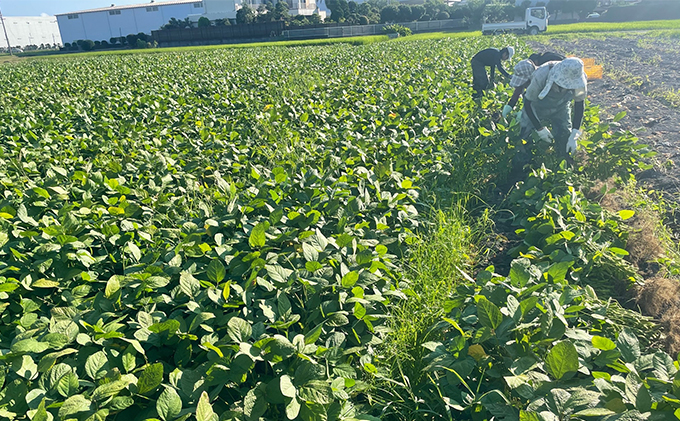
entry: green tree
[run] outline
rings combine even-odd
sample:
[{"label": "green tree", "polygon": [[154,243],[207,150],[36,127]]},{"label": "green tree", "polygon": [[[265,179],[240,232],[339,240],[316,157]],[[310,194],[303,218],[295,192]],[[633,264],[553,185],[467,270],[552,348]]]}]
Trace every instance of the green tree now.
[{"label": "green tree", "polygon": [[327,5],[331,12],[330,20],[337,22],[344,22],[348,18],[350,14],[349,5],[347,0],[327,0]]},{"label": "green tree", "polygon": [[485,22],[502,22],[511,21],[514,19],[515,11],[515,6],[510,4],[498,3],[494,3],[485,6],[483,13],[483,18]]},{"label": "green tree", "polygon": [[260,4],[257,9],[257,13],[254,21],[261,23],[264,22],[271,22],[272,20],[274,6],[271,2],[267,2],[267,4]]},{"label": "green tree", "polygon": [[308,21],[304,15],[296,15],[290,20],[289,25],[292,27],[302,27],[308,25]]},{"label": "green tree", "polygon": [[584,19],[589,13],[593,12],[598,5],[598,0],[581,0],[577,3],[579,3],[578,12],[579,18]]},{"label": "green tree", "polygon": [[446,10],[446,6],[442,0],[426,0],[424,6],[426,10],[426,14],[433,17],[437,15],[440,11]]},{"label": "green tree", "polygon": [[289,12],[289,8],[288,4],[284,1],[278,1],[274,7],[272,19],[275,20],[286,20],[290,18]]},{"label": "green tree", "polygon": [[411,20],[414,21],[420,20],[420,18],[424,15],[425,15],[426,11],[425,7],[422,5],[415,5],[411,6],[411,12],[412,12],[411,16]]},{"label": "green tree", "polygon": [[126,38],[127,44],[134,47],[137,43],[138,37],[136,34],[130,34],[126,36]]},{"label": "green tree", "polygon": [[482,23],[483,16],[484,12],[487,2],[487,0],[468,0],[467,6],[469,9],[471,23],[474,25],[478,25]]},{"label": "green tree", "polygon": [[471,14],[470,13],[470,9],[466,6],[468,5],[456,5],[450,8],[450,10],[449,15],[450,13],[450,18],[455,19],[469,19]]},{"label": "green tree", "polygon": [[380,8],[374,5],[375,4],[371,1],[370,1],[359,4],[357,7],[357,14],[361,16],[365,16],[369,21],[369,23],[379,23],[381,18],[380,17]]},{"label": "green tree", "polygon": [[81,45],[80,45],[84,52],[85,51],[91,51],[93,50],[95,46],[95,42],[91,40],[84,40]]},{"label": "green tree", "polygon": [[249,5],[245,4],[236,12],[236,22],[239,24],[247,24],[252,23],[255,19],[255,12]]},{"label": "green tree", "polygon": [[307,18],[310,24],[313,25],[319,24],[323,23],[323,21],[319,14],[314,13],[313,15],[307,16]]},{"label": "green tree", "polygon": [[552,0],[546,7],[547,10],[551,16],[552,16],[556,19],[559,15],[559,13],[563,11],[564,4],[564,0]]},{"label": "green tree", "polygon": [[412,11],[410,6],[408,5],[402,4],[398,6],[398,16],[397,18],[399,22],[407,22],[411,21]]},{"label": "green tree", "polygon": [[395,5],[396,4],[392,4],[385,7],[380,11],[381,21],[382,23],[391,22],[396,22],[399,17],[399,6]]},{"label": "green tree", "polygon": [[211,20],[206,17],[202,16],[204,17],[200,17],[198,21],[198,27],[208,27],[212,26]]}]

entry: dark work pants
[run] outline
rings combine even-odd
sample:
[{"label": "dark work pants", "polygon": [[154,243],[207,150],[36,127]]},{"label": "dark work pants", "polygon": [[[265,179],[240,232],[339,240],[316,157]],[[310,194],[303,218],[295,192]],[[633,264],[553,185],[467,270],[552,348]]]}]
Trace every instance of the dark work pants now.
[{"label": "dark work pants", "polygon": [[472,60],[471,62],[473,77],[473,88],[477,96],[481,96],[482,92],[487,88],[489,84],[489,80],[486,69],[486,66],[482,63],[476,60]]},{"label": "dark work pants", "polygon": [[[555,140],[555,151],[559,157],[566,158],[569,156],[566,151],[566,146],[571,133],[571,104],[562,102],[556,103],[544,98],[544,100],[532,102],[532,109],[541,124],[550,124],[551,130]],[[520,137],[530,142],[532,134],[535,129],[529,118],[525,106],[520,121]]]}]

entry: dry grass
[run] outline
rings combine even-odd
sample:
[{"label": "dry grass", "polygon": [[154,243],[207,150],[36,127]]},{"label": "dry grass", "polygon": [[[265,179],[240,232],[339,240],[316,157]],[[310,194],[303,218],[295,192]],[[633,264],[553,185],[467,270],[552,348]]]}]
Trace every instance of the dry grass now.
[{"label": "dry grass", "polygon": [[665,278],[656,278],[647,281],[644,287],[639,291],[637,301],[643,313],[650,315],[659,320],[664,329],[666,350],[672,355],[676,355],[680,350],[680,283],[678,280]]},{"label": "dry grass", "polygon": [[[597,183],[587,195],[592,199],[598,201],[603,208],[612,213],[616,213],[622,210],[635,209],[635,215],[624,222],[629,228],[629,235],[627,243],[627,250],[630,254],[628,259],[639,268],[644,270],[650,264],[665,256],[666,246],[659,228],[663,226],[661,219],[656,211],[647,207],[634,205],[639,202],[638,193],[631,189],[616,189],[613,193],[609,190],[617,184],[612,180]],[[608,192],[602,195],[602,191]]]},{"label": "dry grass", "polygon": [[658,262],[672,251],[672,246],[668,241],[658,208],[650,205],[652,199],[646,196],[633,184],[622,187],[612,179],[596,183],[586,194],[592,200],[599,202],[602,207],[612,213],[630,209],[635,210],[635,216],[625,221],[629,231],[629,235],[626,248],[629,253],[628,260],[636,266],[648,278],[643,286],[635,291],[635,299],[643,315],[654,317],[663,328],[664,334],[663,344],[668,352],[675,356],[680,350],[680,281],[667,277],[659,269],[663,267]]}]

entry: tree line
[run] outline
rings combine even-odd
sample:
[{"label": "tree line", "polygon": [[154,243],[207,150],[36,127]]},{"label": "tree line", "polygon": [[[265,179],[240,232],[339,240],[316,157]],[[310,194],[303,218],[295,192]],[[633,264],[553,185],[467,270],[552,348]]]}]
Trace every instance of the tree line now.
[{"label": "tree line", "polygon": [[[344,23],[352,25],[455,19],[462,19],[471,27],[479,26],[484,22],[493,22],[512,21],[518,16],[524,16],[524,10],[532,4],[528,0],[517,6],[514,0],[469,0],[464,4],[447,5],[443,0],[425,0],[424,4],[409,5],[393,0],[370,0],[360,3],[353,0],[326,0],[326,4],[331,13],[324,21],[317,13],[310,16],[298,15],[294,16],[289,13],[290,7],[288,3],[281,0],[275,3],[268,0],[257,7],[245,4],[237,11],[235,20],[223,19],[211,22],[208,18],[201,18],[198,22],[198,27],[227,25],[260,23],[284,20],[288,26],[297,27],[326,23]],[[553,0],[549,2],[538,2],[536,6],[546,6],[549,12],[556,16],[560,13],[570,13],[583,18],[597,7],[599,0]],[[163,28],[184,28],[193,27],[188,18],[184,20],[171,19]]]},{"label": "tree line", "polygon": [[72,43],[65,43],[61,50],[64,51],[90,51],[115,48],[131,48],[140,49],[153,48],[157,47],[157,44],[150,35],[143,33],[139,33],[137,34],[132,34],[122,37],[113,37],[108,40],[95,41],[89,40],[78,40]]},{"label": "tree line", "polygon": [[[280,0],[275,3],[268,0],[256,7],[245,4],[237,11],[235,19],[219,19],[212,21],[205,17],[201,17],[196,24],[188,18],[182,19],[173,18],[160,29],[175,29],[199,27],[237,25],[283,21],[290,27],[301,27],[326,23],[335,23],[355,25],[454,19],[462,19],[469,27],[476,27],[485,22],[495,22],[512,21],[518,16],[523,17],[525,9],[531,5],[531,1],[527,0],[520,5],[516,5],[514,0],[469,0],[464,4],[447,5],[443,0],[425,0],[424,4],[409,5],[400,3],[394,0],[368,0],[359,4],[353,0],[325,0],[331,14],[324,21],[317,13],[308,15],[290,15],[290,5],[285,1]],[[142,33],[101,41],[79,40],[73,43],[66,43],[62,49],[73,51],[88,51],[111,48],[154,48],[154,41],[150,36]],[[538,2],[535,6],[545,6],[550,14],[556,17],[561,13],[583,18],[597,7],[599,0],[552,0],[548,2]]]}]

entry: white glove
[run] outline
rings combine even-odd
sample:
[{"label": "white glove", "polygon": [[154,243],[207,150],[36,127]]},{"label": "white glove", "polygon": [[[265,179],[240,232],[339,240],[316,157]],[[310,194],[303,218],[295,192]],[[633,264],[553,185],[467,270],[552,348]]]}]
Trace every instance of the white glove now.
[{"label": "white glove", "polygon": [[502,112],[502,116],[504,119],[507,118],[508,114],[512,111],[513,108],[510,106],[506,104],[503,108]]},{"label": "white glove", "polygon": [[544,128],[538,131],[537,130],[537,134],[541,140],[547,143],[552,143],[554,139],[552,134],[548,128],[544,126]]},{"label": "white glove", "polygon": [[576,151],[577,147],[577,140],[581,137],[582,133],[582,131],[578,129],[572,129],[571,134],[567,143],[566,150],[567,154],[571,154]]}]

